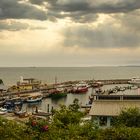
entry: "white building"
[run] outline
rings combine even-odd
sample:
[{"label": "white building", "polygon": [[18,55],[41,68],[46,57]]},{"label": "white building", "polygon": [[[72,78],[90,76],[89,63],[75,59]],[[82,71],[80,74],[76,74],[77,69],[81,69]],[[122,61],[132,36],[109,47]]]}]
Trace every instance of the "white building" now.
[{"label": "white building", "polygon": [[89,113],[92,117],[93,120],[97,122],[96,123],[100,126],[98,127],[109,127],[111,126],[112,118],[119,115],[121,111],[122,110],[130,108],[136,108],[134,107],[140,108],[140,95],[128,95],[128,96],[126,95],[122,96],[122,94],[119,98],[119,95],[115,95],[111,96],[107,95],[102,98],[101,97],[97,97],[96,100],[93,101],[92,106]]}]

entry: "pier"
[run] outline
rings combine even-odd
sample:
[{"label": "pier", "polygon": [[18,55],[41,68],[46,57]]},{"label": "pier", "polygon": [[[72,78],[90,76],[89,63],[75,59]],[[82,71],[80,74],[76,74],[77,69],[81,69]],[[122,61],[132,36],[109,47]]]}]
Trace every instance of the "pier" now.
[{"label": "pier", "polygon": [[132,80],[130,79],[110,79],[108,80],[93,80],[95,81],[91,80],[87,80],[88,83],[99,82],[103,83],[103,85],[107,85],[116,84],[128,84],[128,81]]},{"label": "pier", "polygon": [[[41,86],[37,89],[23,90],[12,91],[2,92],[0,94],[0,101],[2,101],[4,99],[14,96],[19,96],[24,94],[42,91],[43,91],[47,90],[46,91],[54,87],[54,86],[63,85],[64,88],[66,88],[80,82],[81,80],[78,80],[74,81],[68,81],[60,83],[55,84],[51,84],[46,86],[46,84],[42,85],[39,85]],[[82,80],[83,81],[87,83],[88,85],[89,83],[89,88],[93,83],[97,82],[100,82],[104,85],[119,84],[128,84],[128,81],[132,80],[130,79],[110,79],[108,80],[93,80],[95,81],[91,80]],[[48,97],[47,96],[44,92],[44,97]]]}]

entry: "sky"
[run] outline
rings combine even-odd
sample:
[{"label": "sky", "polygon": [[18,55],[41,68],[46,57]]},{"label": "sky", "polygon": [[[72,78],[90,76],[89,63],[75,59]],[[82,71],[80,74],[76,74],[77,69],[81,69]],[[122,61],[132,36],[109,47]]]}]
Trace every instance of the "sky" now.
[{"label": "sky", "polygon": [[78,67],[101,66],[136,65],[140,65],[140,0],[0,0],[0,67],[28,67],[32,66],[43,67]]}]

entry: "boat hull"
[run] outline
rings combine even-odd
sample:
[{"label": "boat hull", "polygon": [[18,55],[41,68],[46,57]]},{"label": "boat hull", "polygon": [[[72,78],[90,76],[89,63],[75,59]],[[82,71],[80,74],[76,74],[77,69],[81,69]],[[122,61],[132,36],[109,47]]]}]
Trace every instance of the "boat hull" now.
[{"label": "boat hull", "polygon": [[49,97],[53,99],[58,99],[63,98],[67,96],[67,93],[52,93],[54,94],[50,94]]},{"label": "boat hull", "polygon": [[73,92],[71,93],[77,94],[82,93],[86,93],[88,90],[88,88],[82,88],[78,89],[73,90]]},{"label": "boat hull", "polygon": [[35,99],[27,99],[26,102],[29,103],[33,103],[42,101],[42,97]]},{"label": "boat hull", "polygon": [[4,115],[8,112],[4,112],[0,111],[0,115]]}]

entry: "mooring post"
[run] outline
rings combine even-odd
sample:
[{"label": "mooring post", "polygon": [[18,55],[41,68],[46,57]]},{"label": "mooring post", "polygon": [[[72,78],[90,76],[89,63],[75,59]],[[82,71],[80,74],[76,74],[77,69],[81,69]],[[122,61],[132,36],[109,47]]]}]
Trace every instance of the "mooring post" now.
[{"label": "mooring post", "polygon": [[53,112],[53,107],[52,105],[51,112]]},{"label": "mooring post", "polygon": [[48,108],[47,112],[49,113],[49,105],[48,103]]}]

